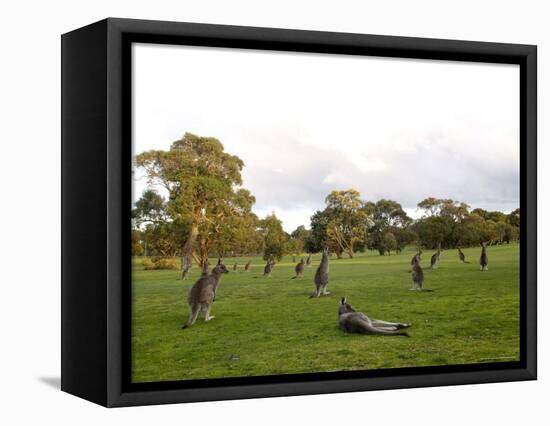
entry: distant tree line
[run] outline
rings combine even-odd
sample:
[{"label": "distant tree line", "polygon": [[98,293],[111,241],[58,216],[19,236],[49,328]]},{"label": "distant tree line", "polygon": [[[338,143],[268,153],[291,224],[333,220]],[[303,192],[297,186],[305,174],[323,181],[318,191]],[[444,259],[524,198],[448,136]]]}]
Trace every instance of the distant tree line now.
[{"label": "distant tree line", "polygon": [[263,255],[264,259],[280,259],[285,255],[320,252],[325,246],[339,258],[343,256],[353,257],[354,253],[375,250],[381,255],[401,252],[406,245],[434,248],[441,244],[442,248],[466,247],[476,245],[483,241],[492,244],[511,243],[519,238],[519,208],[509,214],[476,208],[472,210],[467,204],[449,199],[426,198],[416,205],[422,212],[422,217],[416,220],[409,217],[398,202],[385,199],[375,202],[361,200],[359,192],[353,189],[333,191],[326,196],[324,209],[315,212],[311,217],[309,227],[301,225],[290,234],[284,231],[282,223],[274,213],[260,219],[251,211],[256,198],[242,186],[241,171],[245,164],[239,157],[226,153],[219,140],[186,133],[182,139],[174,142],[168,151],[156,150],[143,152],[136,156],[135,166],[144,170],[151,187],[162,187],[168,195],[166,199],[153,189],[146,189],[132,209],[132,254],[136,256],[151,256],[161,258],[180,256],[183,269],[194,261],[201,266],[209,256]]}]

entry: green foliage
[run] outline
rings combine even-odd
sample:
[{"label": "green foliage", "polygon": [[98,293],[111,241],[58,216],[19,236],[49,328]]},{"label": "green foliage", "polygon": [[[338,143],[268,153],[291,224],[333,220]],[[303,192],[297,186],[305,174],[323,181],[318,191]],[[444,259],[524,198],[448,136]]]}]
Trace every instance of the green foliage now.
[{"label": "green foliage", "polygon": [[326,198],[326,210],[328,220],[326,224],[326,240],[330,245],[337,248],[337,253],[347,253],[351,259],[354,253],[354,245],[358,242],[365,241],[367,237],[367,227],[369,223],[369,218],[360,199],[360,193],[353,189],[339,191],[332,191]]},{"label": "green foliage", "polygon": [[400,251],[408,244],[415,240],[415,236],[409,228],[412,220],[405,212],[400,204],[392,200],[382,199],[377,202],[368,202],[364,204],[364,209],[371,219],[371,224],[368,230],[369,236],[367,242],[367,247],[372,250],[377,250],[381,256],[393,250]]},{"label": "green foliage", "polygon": [[147,258],[143,259],[142,264],[144,270],[175,270],[179,268],[178,262],[175,258],[155,257]]},{"label": "green foliage", "polygon": [[282,227],[282,222],[278,219],[274,213],[273,213],[260,221],[259,231],[263,238],[263,260],[274,259],[281,260],[287,248],[288,235],[284,231]]},{"label": "green foliage", "polygon": [[227,251],[228,241],[235,241],[242,245],[245,234],[243,227],[250,225],[253,220],[250,210],[255,199],[247,190],[235,188],[242,184],[241,171],[244,165],[243,161],[236,156],[226,153],[220,141],[214,138],[197,136],[187,132],[182,139],[174,142],[169,151],[155,150],[144,152],[136,156],[136,165],[144,169],[151,184],[157,184],[168,190],[169,198],[164,208],[173,223],[189,224],[182,255],[188,257],[193,256],[199,265],[206,259],[214,244],[218,244],[217,251]]}]

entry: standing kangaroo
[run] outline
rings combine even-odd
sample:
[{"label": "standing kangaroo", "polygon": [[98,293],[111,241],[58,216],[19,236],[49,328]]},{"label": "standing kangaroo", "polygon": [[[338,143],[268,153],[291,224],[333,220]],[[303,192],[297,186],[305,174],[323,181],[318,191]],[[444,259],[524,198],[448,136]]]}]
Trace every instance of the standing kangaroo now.
[{"label": "standing kangaroo", "polygon": [[184,329],[193,325],[201,312],[205,312],[205,321],[209,321],[215,317],[210,315],[211,306],[215,299],[216,291],[221,279],[222,274],[229,272],[224,264],[219,264],[213,269],[212,273],[205,276],[200,277],[191,288],[188,295],[188,303],[190,307],[190,315],[188,321],[182,328]]},{"label": "standing kangaroo", "polygon": [[356,311],[347,301],[346,297],[341,299],[341,303],[338,310],[338,320],[339,326],[344,332],[351,333],[374,334],[378,335],[409,336],[407,332],[398,331],[398,330],[410,327],[410,324],[404,323],[396,323],[373,319],[368,318],[365,314]]},{"label": "standing kangaroo", "polygon": [[236,261],[233,266],[233,271],[236,272],[238,267],[238,263]]},{"label": "standing kangaroo", "polygon": [[420,263],[421,259],[422,250],[419,247],[418,250],[416,254],[415,254],[411,260],[411,266],[415,264],[416,263]]},{"label": "standing kangaroo", "polygon": [[294,279],[299,277],[302,276],[305,268],[305,263],[303,258],[302,257],[300,261],[295,267],[295,271],[296,275],[292,278]]},{"label": "standing kangaroo", "polygon": [[245,272],[249,272],[250,270],[251,261],[249,260],[245,265],[244,270],[245,268]]},{"label": "standing kangaroo", "polygon": [[428,291],[432,291],[430,290],[423,289],[424,278],[424,274],[419,262],[418,260],[418,262],[414,262],[412,265],[412,277],[413,285],[411,289],[411,290]]},{"label": "standing kangaroo", "polygon": [[483,271],[488,271],[488,258],[486,250],[486,247],[487,243],[483,242],[480,243],[482,247],[480,259],[480,270]]},{"label": "standing kangaroo", "polygon": [[465,260],[465,256],[463,252],[462,252],[460,248],[457,248],[460,262],[463,263],[470,263],[466,261]]},{"label": "standing kangaroo", "polygon": [[431,256],[430,264],[430,268],[433,269],[437,268],[439,262],[441,251],[441,243],[439,243],[438,246],[437,252]]},{"label": "standing kangaroo", "polygon": [[271,273],[275,264],[275,263],[273,259],[269,259],[265,267],[264,268],[264,276],[271,276]]},{"label": "standing kangaroo", "polygon": [[312,256],[310,253],[307,258],[306,263],[307,267],[310,267],[311,266]]},{"label": "standing kangaroo", "polygon": [[327,291],[327,287],[329,280],[329,267],[328,248],[323,249],[321,262],[318,267],[315,274],[314,281],[316,288],[316,292],[311,295],[310,298],[317,297],[321,295],[328,295],[331,293]]}]

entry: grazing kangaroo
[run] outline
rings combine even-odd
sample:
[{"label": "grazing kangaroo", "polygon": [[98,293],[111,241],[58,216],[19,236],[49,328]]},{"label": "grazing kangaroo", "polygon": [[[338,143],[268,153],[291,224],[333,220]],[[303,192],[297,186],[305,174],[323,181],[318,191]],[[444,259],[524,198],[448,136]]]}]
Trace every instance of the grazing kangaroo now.
[{"label": "grazing kangaroo", "polygon": [[439,262],[441,251],[441,245],[439,242],[437,252],[433,255],[431,257],[430,264],[430,268],[433,269],[437,268]]},{"label": "grazing kangaroo", "polygon": [[487,243],[483,242],[480,243],[482,247],[480,259],[480,270],[483,271],[488,271],[488,258],[486,250],[486,247]]},{"label": "grazing kangaroo", "polygon": [[209,263],[207,258],[203,263],[202,268],[202,272],[201,277],[204,277],[209,275]]},{"label": "grazing kangaroo", "polygon": [[234,263],[233,267],[233,271],[236,272],[237,270],[238,264],[236,263]]},{"label": "grazing kangaroo", "polygon": [[426,291],[431,291],[433,290],[428,290],[423,288],[424,278],[424,274],[419,262],[415,262],[412,266],[412,277],[413,285],[411,289],[411,290]]},{"label": "grazing kangaroo", "polygon": [[299,277],[302,276],[305,268],[305,263],[303,258],[302,257],[300,261],[295,267],[295,271],[296,275],[292,278],[295,279]]},{"label": "grazing kangaroo", "polygon": [[372,320],[364,314],[356,311],[347,301],[347,297],[342,297],[338,312],[338,320],[339,326],[344,332],[351,333],[357,333],[383,335],[404,336],[409,337],[408,332],[397,331],[401,329],[410,327],[410,324],[404,323],[396,323],[373,319]]},{"label": "grazing kangaroo", "polygon": [[463,252],[462,252],[460,248],[457,248],[460,262],[463,263],[471,263],[466,261],[465,260],[465,256]]},{"label": "grazing kangaroo", "polygon": [[310,253],[307,258],[306,263],[307,267],[310,267],[311,266],[312,256]]},{"label": "grazing kangaroo", "polygon": [[275,264],[275,262],[273,259],[269,259],[264,269],[264,276],[270,276],[272,271]]},{"label": "grazing kangaroo", "polygon": [[210,315],[211,306],[215,299],[216,291],[221,279],[222,274],[229,272],[224,264],[218,264],[213,270],[211,274],[199,278],[191,288],[188,295],[188,303],[190,307],[190,315],[188,321],[181,329],[184,329],[193,325],[201,312],[205,312],[205,321],[209,321],[215,317]]},{"label": "grazing kangaroo", "polygon": [[250,270],[251,261],[248,261],[245,265],[244,270],[245,268],[245,272],[249,272]]},{"label": "grazing kangaroo", "polygon": [[315,274],[314,281],[316,288],[316,292],[311,295],[310,298],[317,297],[321,295],[328,295],[331,293],[326,290],[328,284],[329,278],[329,253],[328,248],[323,249],[321,262],[318,267]]}]

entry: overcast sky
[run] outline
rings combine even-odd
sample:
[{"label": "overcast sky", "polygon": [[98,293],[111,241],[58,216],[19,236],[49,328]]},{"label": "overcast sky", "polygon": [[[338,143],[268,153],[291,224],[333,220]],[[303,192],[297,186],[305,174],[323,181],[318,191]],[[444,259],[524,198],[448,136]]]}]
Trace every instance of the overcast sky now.
[{"label": "overcast sky", "polygon": [[[186,132],[219,138],[228,152],[244,160],[243,183],[256,197],[255,211],[261,218],[274,210],[288,233],[301,224],[309,226],[309,219],[315,210],[323,208],[326,195],[333,189],[358,189],[363,199],[375,201],[383,197],[399,201],[411,216],[418,217],[416,203],[429,196],[456,199],[477,207],[508,212],[519,207],[519,70],[518,66],[313,54],[138,44],[133,46],[133,153],[154,149],[167,149]],[[147,185],[145,179],[138,172],[134,179],[134,197],[138,198]]]}]

